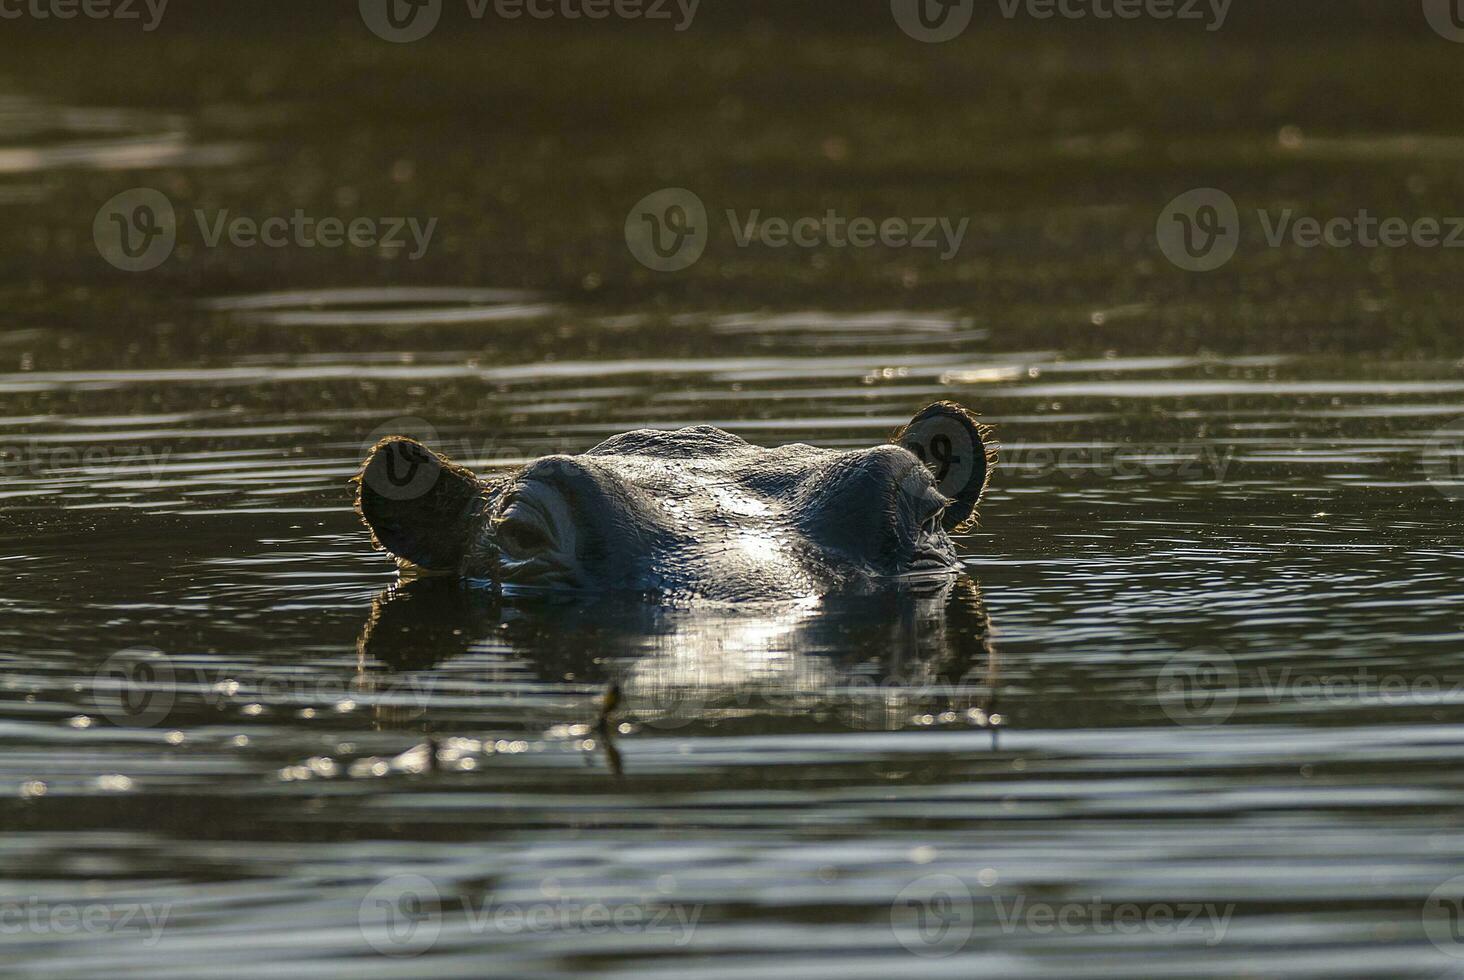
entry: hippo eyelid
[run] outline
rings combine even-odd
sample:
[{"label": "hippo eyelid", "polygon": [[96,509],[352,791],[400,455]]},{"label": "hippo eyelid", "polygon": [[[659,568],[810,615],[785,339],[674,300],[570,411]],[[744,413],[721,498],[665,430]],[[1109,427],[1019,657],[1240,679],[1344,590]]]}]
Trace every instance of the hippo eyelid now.
[{"label": "hippo eyelid", "polygon": [[528,481],[510,489],[491,522],[501,545],[507,545],[510,550],[524,552],[543,552],[572,543],[568,538],[572,532],[571,517],[567,504],[558,491],[541,482]]},{"label": "hippo eyelid", "polygon": [[[932,475],[924,465],[920,463],[919,472],[927,478],[927,482],[918,490],[912,493],[917,503],[922,522],[932,515],[939,515],[954,503],[953,499],[942,494],[935,483]],[[905,486],[910,486],[906,481]]]},{"label": "hippo eyelid", "polygon": [[934,523],[937,527],[943,519],[946,511],[954,502],[951,498],[946,497],[933,487],[929,492],[921,496],[920,500],[922,505],[919,513],[922,526]]},{"label": "hippo eyelid", "polygon": [[514,497],[507,500],[493,520],[495,527],[519,526],[536,528],[542,531],[551,531],[553,526],[552,519],[529,497]]},{"label": "hippo eyelid", "polygon": [[552,542],[547,531],[532,521],[518,520],[508,514],[497,520],[497,532],[500,542],[515,552],[530,552],[546,550],[552,546]]}]

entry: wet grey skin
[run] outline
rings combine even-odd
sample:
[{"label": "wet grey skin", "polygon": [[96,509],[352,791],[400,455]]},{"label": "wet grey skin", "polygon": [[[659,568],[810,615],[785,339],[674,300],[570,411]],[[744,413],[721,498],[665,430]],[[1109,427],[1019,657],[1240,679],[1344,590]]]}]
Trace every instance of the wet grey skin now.
[{"label": "wet grey skin", "polygon": [[844,452],[798,444],[766,449],[709,425],[669,431],[642,429],[616,435],[580,455],[547,455],[502,478],[483,479],[411,438],[390,435],[372,447],[356,477],[356,507],[378,547],[390,553],[406,573],[449,575],[510,590],[634,591],[662,596],[734,601],[768,600],[854,592],[953,576],[962,568],[949,534],[971,526],[997,456],[990,430],[963,406],[941,401],[925,408],[883,445]]}]

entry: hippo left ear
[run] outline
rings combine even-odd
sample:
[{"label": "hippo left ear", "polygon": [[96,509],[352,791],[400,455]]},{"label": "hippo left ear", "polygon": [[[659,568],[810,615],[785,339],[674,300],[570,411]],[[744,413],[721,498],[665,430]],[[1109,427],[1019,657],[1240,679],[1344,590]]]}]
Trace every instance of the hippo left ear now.
[{"label": "hippo left ear", "polygon": [[405,436],[384,437],[370,451],[354,481],[357,486],[356,509],[372,532],[373,542],[397,558],[428,571],[457,572],[466,547],[476,506],[483,498],[483,486],[471,471]]},{"label": "hippo left ear", "polygon": [[943,524],[947,531],[962,531],[974,523],[976,508],[987,486],[991,472],[997,461],[997,446],[990,427],[980,422],[972,411],[954,402],[944,401],[931,404],[921,411],[895,434],[891,441],[907,449],[925,463],[935,477],[939,492],[953,501],[944,513]]}]

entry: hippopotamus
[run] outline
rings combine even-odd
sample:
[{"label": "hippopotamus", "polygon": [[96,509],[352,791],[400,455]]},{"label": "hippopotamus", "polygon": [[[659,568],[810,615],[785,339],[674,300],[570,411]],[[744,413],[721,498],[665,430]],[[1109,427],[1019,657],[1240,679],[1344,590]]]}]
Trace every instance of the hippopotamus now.
[{"label": "hippopotamus", "polygon": [[411,438],[390,435],[373,445],[355,478],[356,508],[377,547],[391,554],[405,573],[451,575],[504,590],[632,591],[666,597],[733,601],[766,600],[870,591],[894,584],[956,575],[961,568],[950,534],[972,526],[997,456],[990,429],[970,410],[953,402],[937,402],[920,411],[884,444],[845,452],[796,443],[768,449],[706,424],[669,430],[639,429],[617,435],[580,454],[544,456],[507,475],[485,479]]}]

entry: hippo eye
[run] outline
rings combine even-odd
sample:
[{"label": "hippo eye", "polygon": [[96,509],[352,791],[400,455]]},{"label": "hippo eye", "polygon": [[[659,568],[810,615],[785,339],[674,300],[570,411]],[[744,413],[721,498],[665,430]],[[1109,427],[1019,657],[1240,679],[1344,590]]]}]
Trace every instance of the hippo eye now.
[{"label": "hippo eye", "polygon": [[917,513],[922,532],[933,534],[940,528],[943,516],[950,501],[939,494],[933,486],[918,498],[917,505]]},{"label": "hippo eye", "polygon": [[494,535],[501,551],[510,556],[521,558],[541,555],[556,550],[561,544],[561,529],[567,526],[568,516],[562,499],[556,491],[537,483],[528,483],[518,488],[494,523]]},{"label": "hippo eye", "polygon": [[520,554],[546,551],[553,545],[547,531],[537,524],[527,520],[517,519],[515,515],[507,514],[498,523],[497,534],[500,546],[511,552]]}]

